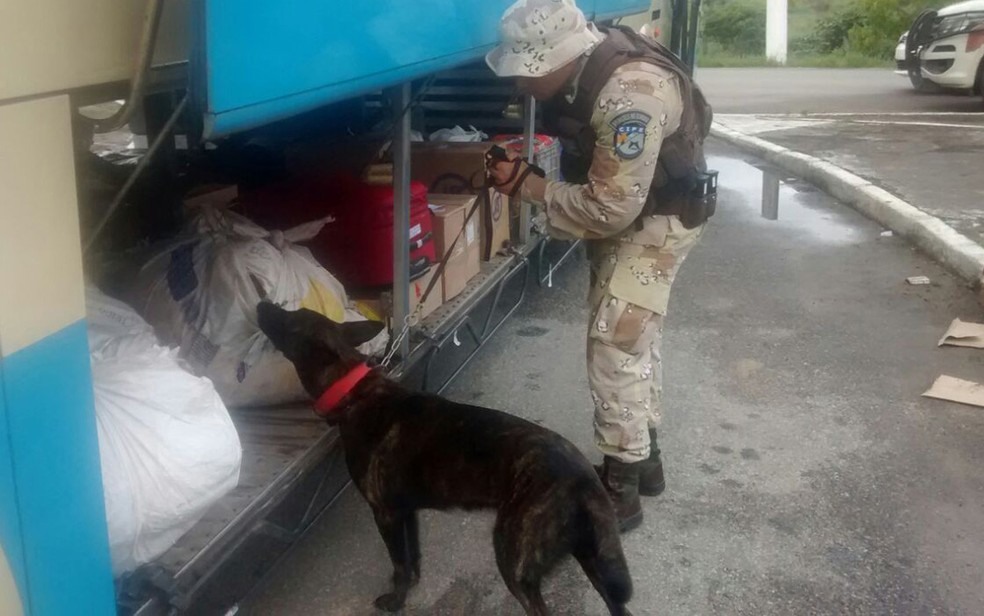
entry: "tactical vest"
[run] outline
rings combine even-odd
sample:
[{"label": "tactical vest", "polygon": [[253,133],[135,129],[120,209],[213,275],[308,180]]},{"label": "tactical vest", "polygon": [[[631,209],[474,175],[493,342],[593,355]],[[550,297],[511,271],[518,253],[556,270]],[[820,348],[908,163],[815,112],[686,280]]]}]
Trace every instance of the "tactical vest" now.
[{"label": "tactical vest", "polygon": [[568,102],[564,94],[559,94],[544,105],[543,122],[548,132],[559,137],[563,146],[561,169],[566,182],[587,183],[597,134],[590,124],[595,105],[600,93],[616,69],[631,62],[647,62],[671,71],[677,76],[683,105],[680,127],[672,135],[664,135],[650,191],[637,225],[649,214],[679,215],[686,226],[691,228],[703,223],[713,214],[716,195],[716,174],[708,175],[703,150],[703,143],[710,131],[712,110],[699,88],[690,77],[689,70],[671,51],[653,40],[645,38],[630,28],[623,26],[608,28],[598,26],[608,37],[589,55],[583,68],[573,102]]}]

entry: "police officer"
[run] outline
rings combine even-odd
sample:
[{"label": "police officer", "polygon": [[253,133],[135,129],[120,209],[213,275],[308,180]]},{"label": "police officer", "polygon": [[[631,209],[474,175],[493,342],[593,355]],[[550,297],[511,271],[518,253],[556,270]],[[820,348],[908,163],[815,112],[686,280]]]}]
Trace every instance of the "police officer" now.
[{"label": "police officer", "polygon": [[486,62],[498,76],[515,78],[521,91],[545,102],[543,120],[548,132],[560,136],[563,147],[562,172],[566,181],[549,181],[525,172],[525,163],[518,159],[498,163],[490,169],[498,190],[541,206],[547,231],[554,238],[587,240],[591,264],[590,316],[587,351],[588,378],[594,405],[594,437],[605,458],[599,471],[615,505],[623,533],[642,522],[641,496],[659,496],[665,486],[656,430],[660,422],[662,386],[660,348],[671,285],[687,255],[698,240],[713,209],[712,178],[706,174],[702,146],[710,125],[711,110],[679,60],[664,48],[627,28],[602,28],[590,23],[571,0],[519,0],[505,12],[500,25],[501,44],[487,55]]}]

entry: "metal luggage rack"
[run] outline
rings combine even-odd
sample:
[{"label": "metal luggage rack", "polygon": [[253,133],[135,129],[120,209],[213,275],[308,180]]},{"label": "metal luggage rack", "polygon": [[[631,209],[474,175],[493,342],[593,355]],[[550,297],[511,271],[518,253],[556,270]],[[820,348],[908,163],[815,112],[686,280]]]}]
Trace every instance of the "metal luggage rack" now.
[{"label": "metal luggage rack", "polygon": [[[406,368],[401,365],[400,372],[406,374],[416,365],[424,363],[419,386],[424,391],[441,394],[463,370],[483,346],[504,324],[524,301],[530,277],[534,276],[540,288],[552,286],[552,275],[577,253],[582,244],[580,240],[565,242],[537,236],[533,240],[511,255],[497,257],[483,265],[482,271],[459,296],[444,305],[422,322],[415,335]],[[457,368],[443,379],[434,378],[445,350],[451,345],[459,347],[465,344],[460,335],[465,334],[471,345],[465,357],[451,358]],[[520,278],[523,282],[514,298],[506,296],[507,289]],[[478,309],[482,301],[489,298],[488,305]]]},{"label": "metal luggage rack", "polygon": [[[529,257],[543,241],[539,240],[505,256],[497,256],[482,265],[481,271],[461,294],[444,305],[423,321],[413,334],[410,352],[404,366],[399,366],[399,373],[414,381],[410,374],[416,366],[423,365],[418,385],[422,391],[442,393],[484,345],[519,307],[525,298],[528,278],[531,270]],[[448,355],[446,349],[463,346],[462,335],[467,336],[468,350],[466,356],[452,358],[454,370],[442,379],[435,378],[441,359]],[[514,281],[522,281],[515,297],[507,300],[504,293]]]},{"label": "metal luggage rack", "polygon": [[131,606],[120,604],[118,614],[134,613],[143,616],[178,613],[197,614],[222,613],[246,594],[331,503],[341,495],[349,481],[344,465],[337,429],[326,429],[323,421],[312,413],[309,404],[296,404],[283,407],[236,409],[230,413],[244,449],[240,485],[210,509],[202,519],[153,565],[168,587],[144,588]]}]

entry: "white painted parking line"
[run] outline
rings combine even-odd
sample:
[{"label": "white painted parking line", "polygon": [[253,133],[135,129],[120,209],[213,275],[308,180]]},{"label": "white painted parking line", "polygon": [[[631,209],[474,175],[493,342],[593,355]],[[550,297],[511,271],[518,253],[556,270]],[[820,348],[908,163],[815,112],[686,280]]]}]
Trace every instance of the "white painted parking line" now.
[{"label": "white painted parking line", "polygon": [[823,117],[903,117],[907,116],[914,117],[927,117],[931,116],[944,117],[984,117],[984,111],[980,112],[821,112],[801,113],[779,114],[721,114],[724,115],[767,116],[798,118]]},{"label": "white painted parking line", "polygon": [[[939,114],[907,113],[887,113],[871,114],[860,113],[856,114],[715,114],[715,120],[720,124],[749,135],[758,135],[763,133],[824,126],[839,123],[849,123],[894,126],[921,126],[939,128],[972,129],[984,129],[984,113],[978,114],[943,113]],[[957,117],[980,118],[981,123],[962,123],[941,121],[948,119],[956,119]],[[940,119],[938,122],[928,121],[929,118]]]},{"label": "white painted parking line", "polygon": [[949,128],[972,129],[984,130],[984,125],[925,122],[918,121],[908,122],[879,121],[875,120],[848,120],[848,122],[860,124],[885,125],[896,126],[917,126],[938,127]]},{"label": "white painted parking line", "polygon": [[827,125],[836,122],[831,119],[804,119],[787,116],[773,116],[753,114],[748,115],[732,114],[716,114],[714,120],[723,125],[743,133],[754,135],[769,132]]}]

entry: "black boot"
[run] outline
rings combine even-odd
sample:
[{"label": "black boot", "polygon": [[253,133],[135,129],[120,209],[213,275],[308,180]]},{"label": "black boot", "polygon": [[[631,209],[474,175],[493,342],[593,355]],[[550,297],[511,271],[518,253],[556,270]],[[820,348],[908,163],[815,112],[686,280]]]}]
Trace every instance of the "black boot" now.
[{"label": "black boot", "polygon": [[637,527],[642,523],[643,513],[639,496],[639,472],[641,463],[626,463],[610,457],[606,456],[602,465],[600,475],[603,483],[613,503],[618,519],[619,531],[624,533]]},{"label": "black boot", "polygon": [[651,451],[648,459],[640,463],[639,480],[639,494],[643,496],[659,496],[665,489],[665,482],[662,462],[660,456],[660,451],[657,445],[657,433],[655,429],[650,429],[649,432],[651,443]]}]

